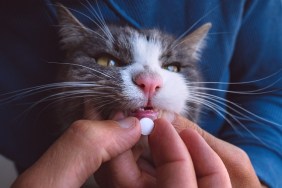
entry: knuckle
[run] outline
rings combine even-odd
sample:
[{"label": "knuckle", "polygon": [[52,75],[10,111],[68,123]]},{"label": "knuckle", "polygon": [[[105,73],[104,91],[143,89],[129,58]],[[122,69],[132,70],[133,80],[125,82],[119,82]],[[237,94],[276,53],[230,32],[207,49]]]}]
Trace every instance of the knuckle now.
[{"label": "knuckle", "polygon": [[238,175],[242,174],[241,175],[243,176],[248,175],[249,172],[252,172],[252,165],[249,157],[246,152],[242,149],[237,147],[234,151],[234,154],[230,161],[231,164],[229,164],[233,167],[234,171],[239,171]]},{"label": "knuckle", "polygon": [[237,148],[234,150],[235,154],[232,160],[231,161],[230,167],[228,171],[229,171],[232,182],[232,186],[235,187],[259,187],[260,185],[259,181],[254,170],[250,159],[246,152],[240,148]]},{"label": "knuckle", "polygon": [[69,129],[69,132],[77,137],[78,137],[82,139],[90,138],[94,136],[92,136],[94,127],[92,122],[88,120],[80,120],[73,122]]},{"label": "knuckle", "polygon": [[88,129],[89,129],[91,123],[87,120],[78,120],[73,123],[72,124],[70,127],[71,131],[73,131],[75,133],[79,133],[84,132]]},{"label": "knuckle", "polygon": [[99,146],[103,145],[105,143],[101,143],[101,140],[103,140],[103,133],[100,128],[94,125],[96,123],[89,120],[79,120],[77,121],[73,122],[68,131],[71,136],[72,140],[73,143],[74,141],[76,145],[80,145],[82,149],[83,148],[91,148],[91,150],[98,152],[100,152]]},{"label": "knuckle", "polygon": [[207,139],[208,135],[208,133],[203,130],[203,129],[198,126],[196,126],[195,130],[205,139]]},{"label": "knuckle", "polygon": [[236,154],[234,157],[235,158],[233,162],[241,166],[247,166],[245,165],[250,164],[250,160],[249,157],[246,152],[242,149],[237,147],[235,150]]}]

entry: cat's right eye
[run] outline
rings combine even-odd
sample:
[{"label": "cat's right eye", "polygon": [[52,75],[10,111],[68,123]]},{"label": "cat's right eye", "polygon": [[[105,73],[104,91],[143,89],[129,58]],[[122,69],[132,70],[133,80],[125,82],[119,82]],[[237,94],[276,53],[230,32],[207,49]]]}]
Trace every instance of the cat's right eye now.
[{"label": "cat's right eye", "polygon": [[96,62],[100,65],[106,67],[115,67],[119,66],[117,62],[114,60],[108,57],[104,56],[97,58]]}]

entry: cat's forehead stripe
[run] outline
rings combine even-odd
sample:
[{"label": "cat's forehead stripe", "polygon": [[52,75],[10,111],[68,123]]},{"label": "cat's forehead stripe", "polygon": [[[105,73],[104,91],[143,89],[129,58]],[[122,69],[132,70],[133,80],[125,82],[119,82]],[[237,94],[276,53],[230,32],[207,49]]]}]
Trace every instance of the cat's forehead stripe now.
[{"label": "cat's forehead stripe", "polygon": [[142,35],[134,35],[132,38],[133,55],[134,61],[135,62],[139,63],[137,64],[150,65],[160,65],[159,59],[161,55],[162,51],[161,42],[158,40],[154,38],[147,40],[146,36]]}]

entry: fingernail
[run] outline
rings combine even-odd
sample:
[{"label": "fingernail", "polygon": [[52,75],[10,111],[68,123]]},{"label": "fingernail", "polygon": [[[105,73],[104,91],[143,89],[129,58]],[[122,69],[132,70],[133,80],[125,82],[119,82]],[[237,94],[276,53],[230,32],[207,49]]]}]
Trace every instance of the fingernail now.
[{"label": "fingernail", "polygon": [[120,127],[123,128],[130,128],[134,126],[135,124],[135,122],[133,118],[126,118],[124,119],[116,121],[118,122]]}]

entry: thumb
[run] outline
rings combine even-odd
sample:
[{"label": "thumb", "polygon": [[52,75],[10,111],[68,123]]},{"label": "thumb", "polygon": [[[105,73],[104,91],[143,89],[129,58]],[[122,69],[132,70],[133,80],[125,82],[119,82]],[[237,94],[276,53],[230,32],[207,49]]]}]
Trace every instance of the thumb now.
[{"label": "thumb", "polygon": [[80,187],[94,171],[98,169],[102,163],[111,159],[128,150],[139,140],[141,133],[139,122],[136,118],[127,118],[118,122],[114,121],[95,121],[81,120],[74,123],[69,128],[43,155],[34,165],[23,174],[15,184],[15,185],[20,185],[22,179],[25,186],[30,185],[27,187]]},{"label": "thumb", "polygon": [[127,118],[122,120],[116,121],[106,120],[108,121],[79,121],[73,124],[69,131],[73,134],[72,138],[77,136],[77,141],[84,147],[91,150],[86,151],[91,154],[93,159],[93,157],[99,157],[102,163],[103,162],[107,161],[126,151],[136,144],[140,138],[141,134],[140,126],[139,125],[139,121],[135,118]]},{"label": "thumb", "polygon": [[[136,144],[140,138],[141,132],[139,122],[136,118],[127,118],[117,122],[109,120],[107,121],[79,121],[75,123],[70,127],[69,132],[69,136],[66,140],[68,145],[72,151],[72,156],[78,156],[74,153],[80,153],[79,160],[75,159],[77,165],[82,168],[76,173],[81,175],[80,179],[84,179],[85,180],[91,175],[100,167],[102,163],[107,161],[128,150]],[[68,143],[71,139],[71,144]]]}]

